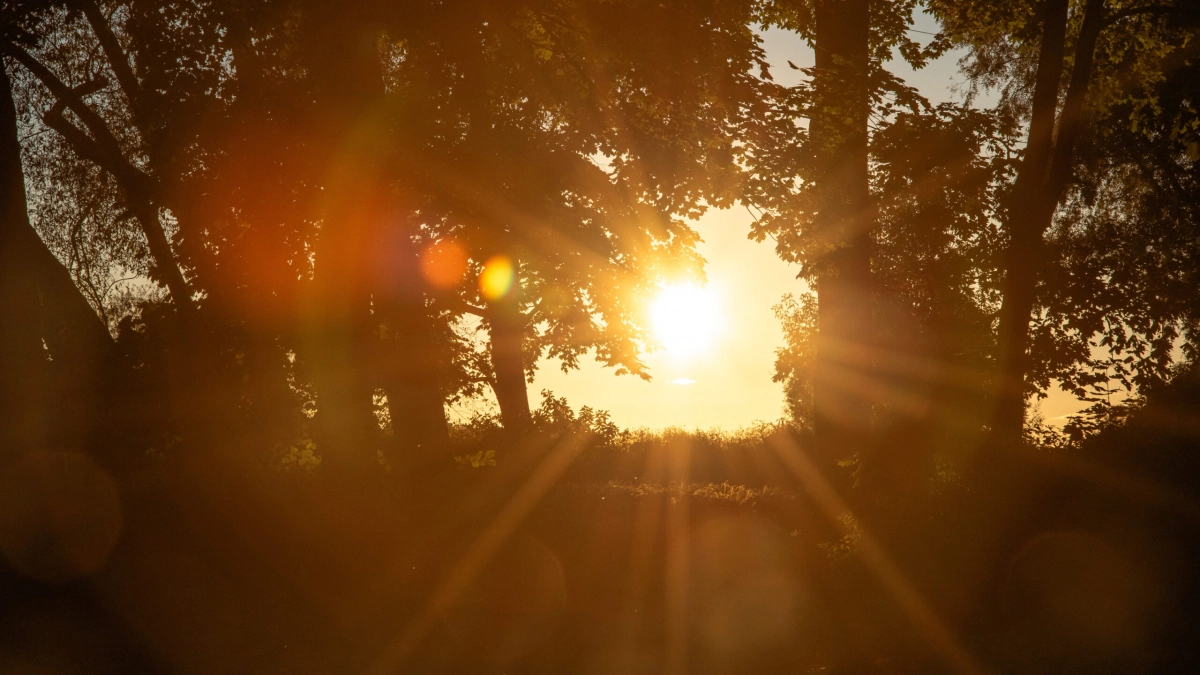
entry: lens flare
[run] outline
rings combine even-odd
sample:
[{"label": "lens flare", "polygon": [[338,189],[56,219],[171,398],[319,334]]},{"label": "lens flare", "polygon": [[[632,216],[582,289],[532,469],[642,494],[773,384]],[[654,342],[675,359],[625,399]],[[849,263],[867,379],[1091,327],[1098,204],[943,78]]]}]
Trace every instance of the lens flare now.
[{"label": "lens flare", "polygon": [[501,255],[497,255],[487,260],[479,278],[479,285],[480,291],[484,298],[491,301],[497,300],[509,293],[513,284],[514,272],[512,263],[508,257]]},{"label": "lens flare", "polygon": [[9,465],[0,477],[0,553],[16,570],[41,581],[64,582],[91,574],[107,561],[122,528],[122,517],[116,486],[103,470],[81,453],[47,452],[30,452]]},{"label": "lens flare", "polygon": [[456,287],[462,282],[467,266],[467,255],[463,247],[455,239],[448,239],[430,244],[420,253],[420,266],[423,277],[433,287],[440,290],[448,290]]}]

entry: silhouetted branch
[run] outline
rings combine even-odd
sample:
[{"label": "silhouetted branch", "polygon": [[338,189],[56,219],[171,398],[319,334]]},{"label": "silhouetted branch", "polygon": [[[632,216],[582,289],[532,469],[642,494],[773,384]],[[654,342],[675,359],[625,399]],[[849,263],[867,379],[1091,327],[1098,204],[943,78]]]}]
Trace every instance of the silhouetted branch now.
[{"label": "silhouetted branch", "polygon": [[1104,0],[1088,0],[1077,45],[1068,92],[1059,118],[1057,139],[1055,143],[1049,176],[1049,189],[1045,194],[1046,199],[1057,204],[1070,175],[1070,168],[1074,154],[1075,143],[1083,117],[1082,110],[1087,96],[1096,46],[1099,36],[1105,26],[1104,17]]},{"label": "silhouetted branch", "polygon": [[[45,123],[60,134],[77,154],[103,168],[115,177],[133,212],[140,223],[157,270],[161,275],[177,305],[182,308],[191,308],[191,291],[179,268],[158,217],[158,211],[152,199],[154,181],[125,158],[115,137],[103,119],[83,102],[83,98],[103,88],[107,83],[101,77],[74,88],[67,86],[54,73],[23,49],[11,45],[7,51],[45,85],[56,99],[55,104],[42,116]],[[68,121],[62,113],[68,108],[78,116],[90,132],[90,136]]]},{"label": "silhouetted branch", "polygon": [[465,313],[474,315],[483,318],[488,318],[491,316],[491,312],[487,308],[478,307],[464,301],[457,301],[455,304],[457,309]]},{"label": "silhouetted branch", "polygon": [[94,0],[76,0],[76,4],[86,16],[117,79],[119,85],[128,99],[138,127],[142,128],[141,117],[142,119],[141,88],[126,55],[107,20]]}]

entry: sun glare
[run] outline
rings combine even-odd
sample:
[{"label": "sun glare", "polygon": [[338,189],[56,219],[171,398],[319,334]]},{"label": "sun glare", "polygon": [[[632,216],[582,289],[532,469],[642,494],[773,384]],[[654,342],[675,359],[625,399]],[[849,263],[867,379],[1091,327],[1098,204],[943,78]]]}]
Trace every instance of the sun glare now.
[{"label": "sun glare", "polygon": [[656,336],[671,356],[679,358],[697,355],[709,349],[721,326],[721,319],[717,301],[711,289],[697,287],[690,285],[665,286],[654,304],[652,310],[653,325]]}]

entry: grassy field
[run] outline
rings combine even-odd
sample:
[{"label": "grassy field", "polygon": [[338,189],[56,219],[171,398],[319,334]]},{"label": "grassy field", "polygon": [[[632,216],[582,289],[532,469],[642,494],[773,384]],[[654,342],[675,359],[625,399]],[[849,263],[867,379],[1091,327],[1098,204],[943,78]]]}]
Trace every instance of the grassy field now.
[{"label": "grassy field", "polygon": [[734,432],[620,431],[594,412],[542,406],[534,435],[506,445],[485,420],[456,429],[458,470],[414,480],[393,474],[366,481],[341,479],[314,466],[234,474],[214,468],[165,464],[119,479],[120,537],[108,560],[86,581],[47,585],[7,570],[2,578],[5,672],[426,672],[435,673],[1086,672],[1182,672],[1194,665],[1197,534],[1195,388],[1182,382],[1127,420],[1080,444],[1028,445],[930,473],[917,490],[877,497],[853,486],[839,496],[796,462],[812,441],[805,430],[779,423]]}]

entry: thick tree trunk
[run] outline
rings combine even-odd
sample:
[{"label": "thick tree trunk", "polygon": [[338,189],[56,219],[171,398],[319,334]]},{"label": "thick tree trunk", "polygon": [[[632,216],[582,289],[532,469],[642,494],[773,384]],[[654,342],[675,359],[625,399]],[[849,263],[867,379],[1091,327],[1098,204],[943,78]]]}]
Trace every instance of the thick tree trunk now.
[{"label": "thick tree trunk", "polygon": [[1041,253],[1041,237],[1034,218],[1010,219],[1010,244],[1005,254],[1006,264],[1006,280],[1003,286],[1003,299],[998,318],[998,360],[997,391],[991,428],[999,441],[1013,442],[1020,438],[1023,428],[1026,398],[1024,377],[1027,367],[1028,329],[1036,297],[1037,261]]},{"label": "thick tree trunk", "polygon": [[510,290],[502,298],[489,303],[490,337],[490,353],[494,371],[493,390],[500,406],[502,422],[506,430],[518,435],[532,424],[525,373],[525,357],[523,349],[523,338],[525,323],[518,304],[520,278],[519,267],[514,261],[514,277]]},{"label": "thick tree trunk", "polygon": [[388,313],[391,335],[381,345],[381,362],[393,432],[392,465],[406,468],[425,476],[430,470],[447,469],[452,466],[443,392],[440,379],[443,364],[433,317],[429,316],[415,283],[412,296],[400,299]]},{"label": "thick tree trunk", "polygon": [[522,338],[519,320],[494,319],[492,324],[491,339],[491,354],[495,375],[493,386],[501,411],[502,423],[506,429],[518,433],[531,425],[531,416],[522,350]]},{"label": "thick tree trunk", "polygon": [[374,267],[371,247],[386,215],[379,170],[380,131],[374,123],[384,92],[380,60],[369,18],[334,3],[316,6],[305,32],[307,58],[318,101],[313,123],[313,138],[326,165],[324,197],[320,206],[321,229],[315,249],[315,275],[308,309],[307,356],[317,393],[317,431],[323,462],[333,470],[370,471],[375,463],[376,422],[373,413],[374,379],[369,371],[369,355],[378,337],[373,329],[378,320],[371,316],[370,270]]},{"label": "thick tree trunk", "polygon": [[824,261],[817,281],[818,303],[818,334],[814,381],[815,425],[822,457],[829,469],[835,461],[854,455],[861,447],[863,438],[870,426],[871,407],[868,382],[870,363],[866,340],[869,333],[870,305],[869,233],[873,223],[869,198],[867,141],[869,105],[867,72],[869,25],[867,0],[826,0],[818,3],[816,13],[816,92],[819,100],[809,130],[822,158],[821,207],[818,225],[831,249]]},{"label": "thick tree trunk", "polygon": [[1018,441],[1023,429],[1026,393],[1025,374],[1028,368],[1029,325],[1036,300],[1036,287],[1042,271],[1043,237],[1050,225],[1069,178],[1071,164],[1092,68],[1095,46],[1104,24],[1104,0],[1088,0],[1076,48],[1073,71],[1061,114],[1057,114],[1059,89],[1063,68],[1069,5],[1068,0],[1047,0],[1044,5],[1042,41],[1040,45],[1027,146],[1011,197],[1007,227],[1010,243],[1004,257],[1005,279],[998,328],[998,378],[992,429],[998,441],[1009,443]]},{"label": "thick tree trunk", "polygon": [[259,448],[264,451],[281,444],[294,441],[300,430],[300,414],[296,395],[289,386],[287,375],[285,351],[277,341],[277,335],[273,330],[251,327],[245,336],[247,354],[246,361],[247,381],[245,386],[249,395],[251,410],[250,418]]},{"label": "thick tree trunk", "polygon": [[34,262],[27,257],[25,240],[32,232],[28,220],[15,112],[8,75],[0,64],[4,92],[0,92],[0,250],[0,335],[0,468],[20,453],[36,446],[44,436],[46,428],[48,367],[39,329],[39,305],[36,287],[29,281],[36,275]]},{"label": "thick tree trunk", "polygon": [[102,322],[76,288],[67,270],[50,252],[30,224],[28,218],[15,108],[8,74],[0,64],[0,277],[0,393],[0,451],[6,454],[48,443],[77,447],[87,442],[97,420],[97,395],[113,342]]},{"label": "thick tree trunk", "polygon": [[413,364],[406,364],[405,370],[387,382],[386,389],[394,436],[394,450],[393,461],[400,465],[413,467],[419,471],[439,467],[446,468],[450,467],[449,436],[442,398],[435,374]]}]

